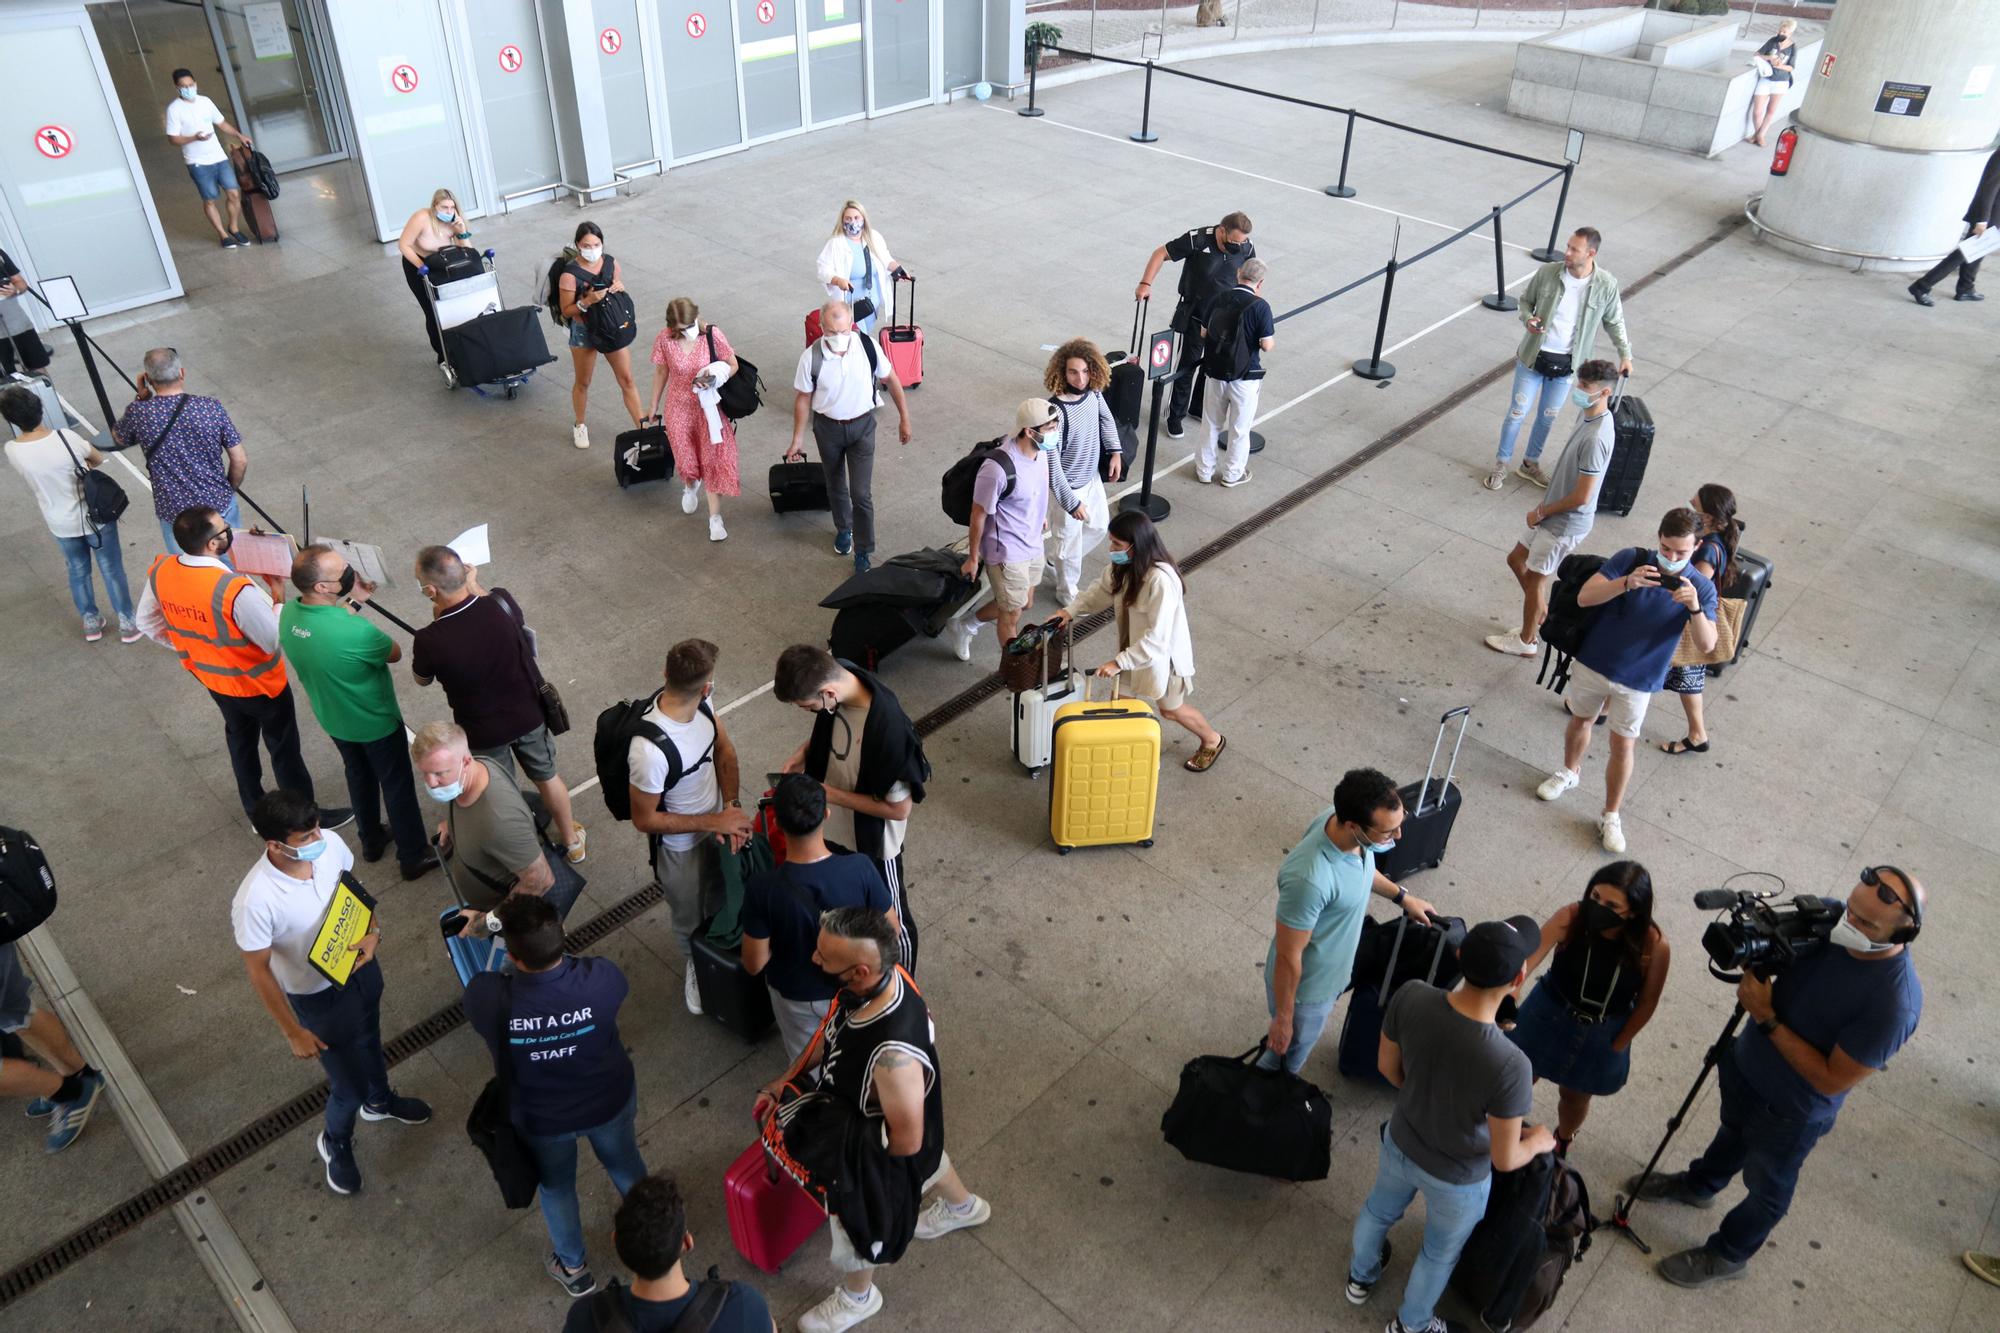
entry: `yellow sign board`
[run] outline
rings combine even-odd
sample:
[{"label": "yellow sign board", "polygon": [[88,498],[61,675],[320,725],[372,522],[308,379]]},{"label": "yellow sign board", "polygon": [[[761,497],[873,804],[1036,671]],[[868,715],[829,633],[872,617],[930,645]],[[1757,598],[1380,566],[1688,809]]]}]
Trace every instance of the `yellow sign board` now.
[{"label": "yellow sign board", "polygon": [[330,899],[327,913],[315,937],[309,955],[310,964],[337,986],[346,985],[358,959],[356,946],[372,927],[376,902],[356,879],[344,871]]}]

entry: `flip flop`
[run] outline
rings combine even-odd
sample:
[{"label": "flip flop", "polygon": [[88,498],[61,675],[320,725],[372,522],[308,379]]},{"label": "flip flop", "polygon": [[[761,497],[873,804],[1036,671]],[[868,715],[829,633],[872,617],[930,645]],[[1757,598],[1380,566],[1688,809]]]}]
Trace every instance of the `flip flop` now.
[{"label": "flip flop", "polygon": [[1217,744],[1212,748],[1204,746],[1198,749],[1195,755],[1184,763],[1184,768],[1189,772],[1200,773],[1208,771],[1226,747],[1226,737],[1219,735]]},{"label": "flip flop", "polygon": [[1662,752],[1672,755],[1691,753],[1706,753],[1710,748],[1710,742],[1693,743],[1689,737],[1676,741],[1661,742],[1658,747]]}]

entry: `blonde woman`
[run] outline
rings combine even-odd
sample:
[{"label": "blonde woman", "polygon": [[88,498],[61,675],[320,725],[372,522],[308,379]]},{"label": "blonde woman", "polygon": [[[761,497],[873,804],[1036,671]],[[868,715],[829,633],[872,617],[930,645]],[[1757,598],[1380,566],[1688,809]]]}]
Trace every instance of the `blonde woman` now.
[{"label": "blonde woman", "polygon": [[1764,146],[1766,133],[1779,105],[1792,88],[1797,49],[1795,36],[1796,22],[1788,17],[1780,22],[1777,34],[1765,41],[1755,54],[1759,75],[1753,91],[1751,143]]},{"label": "blonde woman", "polygon": [[693,514],[705,494],[711,541],[724,541],[728,536],[721,514],[720,497],[740,494],[737,446],[733,422],[711,401],[704,404],[700,393],[715,388],[740,368],[728,339],[712,324],[702,325],[697,304],[685,296],[672,299],[665,308],[665,327],[652,344],[651,359],[655,366],[649,416],[661,421],[683,483],[682,512]]},{"label": "blonde woman", "polygon": [[879,322],[893,322],[893,277],[907,272],[890,254],[885,238],[870,225],[866,209],[857,201],[849,198],[843,206],[832,233],[817,257],[816,275],[828,298],[847,301],[851,306],[865,297],[874,305],[869,317],[855,319],[855,327],[873,336]]},{"label": "blonde woman", "polygon": [[399,237],[398,246],[406,281],[422,312],[429,341],[442,366],[445,352],[433,309],[424,287],[424,277],[420,270],[436,252],[448,246],[465,244],[471,233],[453,191],[446,187],[434,191],[430,204],[411,215]]},{"label": "blonde woman", "polygon": [[1122,474],[1123,457],[1116,425],[1103,392],[1109,383],[1110,369],[1100,349],[1088,339],[1076,338],[1058,347],[1045,368],[1044,384],[1061,416],[1061,438],[1049,457],[1051,492],[1050,520],[1056,539],[1054,570],[1056,601],[1067,605],[1079,592],[1082,560],[1104,540],[1110,518],[1105,490],[1099,471],[1100,455],[1108,455],[1109,478],[1115,482]]}]

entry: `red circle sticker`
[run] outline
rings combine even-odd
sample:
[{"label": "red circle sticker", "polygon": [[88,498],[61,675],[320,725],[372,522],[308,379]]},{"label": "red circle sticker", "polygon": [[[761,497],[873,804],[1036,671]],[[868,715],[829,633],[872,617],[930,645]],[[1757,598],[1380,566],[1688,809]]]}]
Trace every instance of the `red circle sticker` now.
[{"label": "red circle sticker", "polygon": [[36,149],[44,156],[51,159],[65,158],[73,150],[74,140],[70,131],[58,125],[49,124],[39,127],[35,132]]},{"label": "red circle sticker", "polygon": [[1171,342],[1163,340],[1154,345],[1152,353],[1152,363],[1157,367],[1164,367],[1168,364],[1171,357],[1172,347]]},{"label": "red circle sticker", "polygon": [[415,67],[406,63],[396,65],[391,72],[391,82],[397,92],[406,94],[414,91],[420,81]]},{"label": "red circle sticker", "polygon": [[616,27],[608,27],[600,33],[598,43],[601,51],[607,55],[617,54],[622,48],[622,35]]},{"label": "red circle sticker", "polygon": [[706,18],[699,12],[693,12],[688,17],[685,25],[689,38],[698,39],[703,36],[706,30]]},{"label": "red circle sticker", "polygon": [[498,53],[498,62],[504,72],[512,73],[517,72],[522,68],[524,61],[522,50],[518,45],[508,44],[501,47]]},{"label": "red circle sticker", "polygon": [[775,6],[772,0],[759,0],[756,9],[756,17],[761,24],[771,24],[775,17]]}]

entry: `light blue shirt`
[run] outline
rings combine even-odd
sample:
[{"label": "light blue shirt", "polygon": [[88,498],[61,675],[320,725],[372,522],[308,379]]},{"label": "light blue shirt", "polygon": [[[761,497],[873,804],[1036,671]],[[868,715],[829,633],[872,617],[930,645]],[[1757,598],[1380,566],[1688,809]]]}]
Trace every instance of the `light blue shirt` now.
[{"label": "light blue shirt", "polygon": [[[877,312],[886,310],[882,287],[882,276],[879,266],[875,266],[865,243],[860,240],[848,239],[851,261],[849,278],[853,286],[848,295],[850,304],[864,297],[870,298]],[[856,321],[856,326],[871,335],[875,333],[878,320],[872,313],[868,318]]]},{"label": "light blue shirt", "polygon": [[[1353,853],[1342,852],[1327,835],[1326,828],[1335,815],[1332,806],[1322,811],[1282,863],[1277,876],[1279,895],[1276,917],[1281,925],[1311,933],[1303,954],[1301,976],[1295,997],[1297,1003],[1331,1002],[1348,984],[1374,878],[1374,854],[1363,846]],[[1275,935],[1266,960],[1267,977],[1275,977],[1277,955]]]}]

